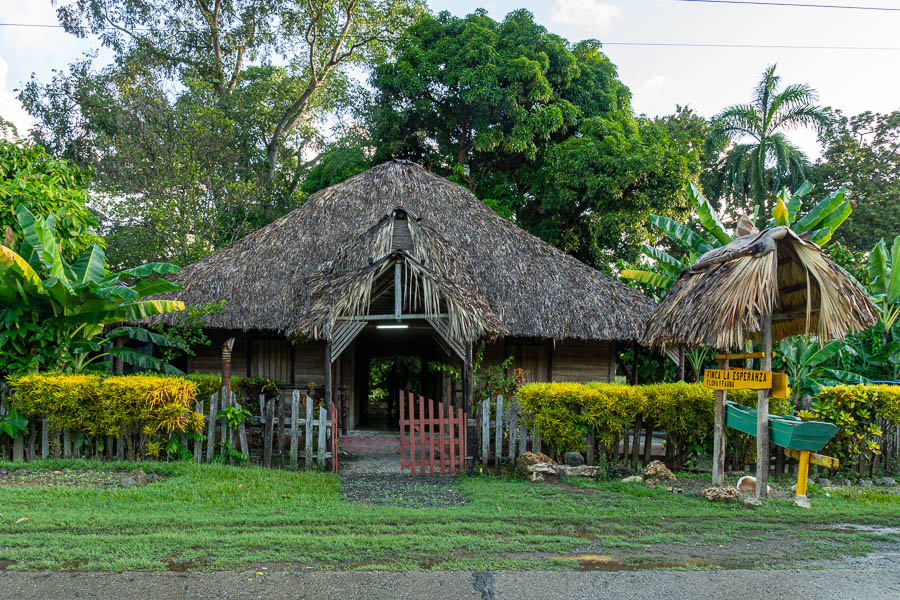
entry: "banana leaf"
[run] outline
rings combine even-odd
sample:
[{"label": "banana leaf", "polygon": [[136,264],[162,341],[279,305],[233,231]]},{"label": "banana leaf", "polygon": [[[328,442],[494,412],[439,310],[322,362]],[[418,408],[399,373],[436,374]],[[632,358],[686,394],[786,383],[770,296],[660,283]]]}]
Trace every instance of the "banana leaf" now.
[{"label": "banana leaf", "polygon": [[796,233],[801,234],[811,230],[821,228],[820,223],[838,209],[845,200],[845,188],[840,188],[821,201],[806,215],[798,221],[792,228]]},{"label": "banana leaf", "polygon": [[126,326],[116,328],[108,334],[107,339],[114,339],[120,337],[125,337],[135,340],[153,344],[159,346],[177,348],[184,351],[190,350],[186,345],[163,334],[153,332],[143,328]]},{"label": "banana leaf", "polygon": [[115,347],[109,350],[109,355],[116,357],[124,362],[140,368],[160,372],[167,374],[183,376],[184,372],[157,358],[143,354],[127,347]]},{"label": "banana leaf", "polygon": [[83,253],[75,262],[72,266],[72,271],[74,275],[74,283],[81,284],[91,281],[99,281],[105,274],[105,254],[102,248],[98,244],[93,244],[90,248]]},{"label": "banana leaf", "polygon": [[727,233],[716,212],[708,200],[702,193],[697,186],[689,182],[686,186],[686,191],[688,195],[694,202],[697,207],[698,215],[703,226],[709,232],[723,245],[731,242],[731,236]]},{"label": "banana leaf", "polygon": [[852,211],[852,207],[848,201],[844,201],[838,208],[819,223],[819,229],[808,238],[813,242],[821,246],[827,243],[831,238],[836,229],[848,218]]},{"label": "banana leaf", "polygon": [[669,273],[677,277],[685,265],[664,251],[642,243],[642,250],[645,255],[657,261],[660,267]]},{"label": "banana leaf", "polygon": [[180,267],[169,263],[154,262],[121,271],[119,275],[144,278],[154,274],[159,275],[177,274],[180,270]]},{"label": "banana leaf", "polygon": [[713,249],[713,245],[702,237],[685,226],[668,218],[657,215],[650,215],[649,220],[663,231],[665,235],[680,245],[689,252],[693,252],[697,254],[703,254]]},{"label": "banana leaf", "polygon": [[628,279],[655,287],[660,289],[667,290],[675,283],[676,279],[667,275],[641,270],[624,270],[619,274],[623,278]]}]

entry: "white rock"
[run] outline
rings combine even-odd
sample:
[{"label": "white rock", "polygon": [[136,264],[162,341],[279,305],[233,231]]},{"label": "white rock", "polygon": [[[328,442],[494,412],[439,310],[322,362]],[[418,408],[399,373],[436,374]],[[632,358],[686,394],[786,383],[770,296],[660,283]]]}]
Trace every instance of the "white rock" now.
[{"label": "white rock", "polygon": [[620,480],[624,483],[638,483],[643,482],[643,477],[639,475],[635,475],[633,476],[627,477]]}]

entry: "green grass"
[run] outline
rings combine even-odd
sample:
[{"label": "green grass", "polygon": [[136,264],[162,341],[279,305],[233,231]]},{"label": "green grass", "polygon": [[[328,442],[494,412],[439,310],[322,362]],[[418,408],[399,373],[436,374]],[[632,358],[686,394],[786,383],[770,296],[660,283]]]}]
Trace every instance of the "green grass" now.
[{"label": "green grass", "polygon": [[[0,569],[83,569],[96,570],[235,569],[287,563],[296,568],[345,569],[422,569],[573,568],[580,563],[559,561],[561,555],[586,552],[611,556],[621,562],[636,565],[701,559],[713,565],[786,566],[805,560],[863,554],[878,543],[899,541],[896,535],[838,532],[820,529],[824,525],[842,523],[900,526],[900,497],[870,491],[813,498],[813,509],[803,511],[787,500],[770,501],[756,510],[740,504],[724,505],[617,481],[595,482],[572,488],[485,477],[461,478],[456,485],[469,504],[443,508],[403,508],[348,503],[341,494],[341,481],[335,475],[210,465],[152,463],[120,465],[75,461],[41,461],[24,465],[28,469],[138,467],[168,476],[163,481],[141,488],[117,489],[84,487],[0,488]],[[5,463],[11,469],[24,467]]]}]

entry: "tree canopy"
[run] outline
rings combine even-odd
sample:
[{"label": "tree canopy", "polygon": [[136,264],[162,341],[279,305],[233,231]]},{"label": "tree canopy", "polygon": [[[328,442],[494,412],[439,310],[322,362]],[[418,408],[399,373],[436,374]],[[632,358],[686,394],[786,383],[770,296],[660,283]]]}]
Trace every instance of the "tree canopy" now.
[{"label": "tree canopy", "polygon": [[535,23],[529,11],[517,10],[498,23],[482,9],[462,18],[446,13],[422,16],[399,38],[391,60],[376,67],[371,80],[375,92],[364,110],[376,162],[390,158],[409,158],[465,185],[500,214],[593,265],[606,269],[614,254],[636,252],[635,241],[647,238],[644,223],[650,211],[676,213],[686,208],[682,184],[700,169],[696,160],[680,151],[663,127],[633,115],[628,88],[618,79],[616,68],[593,39],[572,44]]}]

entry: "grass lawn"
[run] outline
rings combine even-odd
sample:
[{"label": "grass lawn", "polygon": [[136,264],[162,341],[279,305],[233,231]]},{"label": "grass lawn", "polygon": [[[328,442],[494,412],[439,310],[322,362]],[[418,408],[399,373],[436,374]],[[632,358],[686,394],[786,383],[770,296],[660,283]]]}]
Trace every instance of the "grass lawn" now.
[{"label": "grass lawn", "polygon": [[900,496],[860,490],[813,496],[813,509],[796,509],[789,500],[771,500],[760,508],[712,503],[703,499],[616,481],[559,486],[485,477],[460,478],[452,492],[468,502],[462,505],[412,508],[354,503],[343,496],[341,480],[335,475],[210,465],[147,463],[138,465],[76,461],[41,461],[24,465],[3,464],[10,470],[139,468],[164,478],[145,487],[122,489],[107,486],[11,487],[0,481],[0,569],[203,570],[236,569],[288,564],[293,568],[392,570],[421,569],[552,568],[636,568],[641,565],[679,567],[790,566],[802,561],[863,554],[882,542],[900,543],[897,533],[824,529],[845,523],[900,527]]}]

